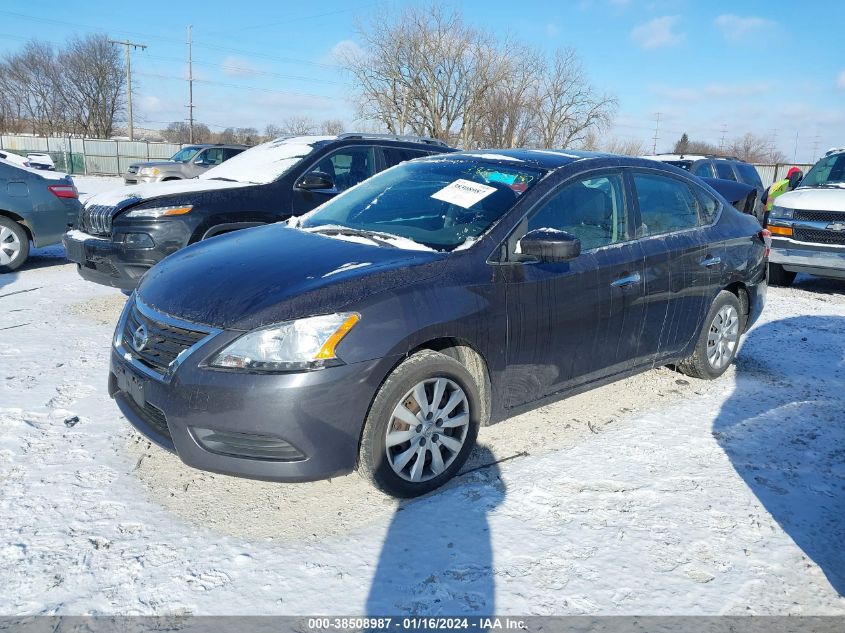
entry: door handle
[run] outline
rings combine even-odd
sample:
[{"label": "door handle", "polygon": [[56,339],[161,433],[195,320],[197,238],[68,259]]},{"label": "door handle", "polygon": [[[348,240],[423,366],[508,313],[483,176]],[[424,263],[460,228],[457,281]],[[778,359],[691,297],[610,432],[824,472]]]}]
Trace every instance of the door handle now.
[{"label": "door handle", "polygon": [[717,256],[712,257],[708,257],[703,259],[699,262],[701,266],[706,267],[712,267],[721,264],[721,257]]},{"label": "door handle", "polygon": [[636,284],[640,283],[641,279],[641,275],[638,273],[634,273],[620,278],[611,283],[611,287],[625,287]]}]

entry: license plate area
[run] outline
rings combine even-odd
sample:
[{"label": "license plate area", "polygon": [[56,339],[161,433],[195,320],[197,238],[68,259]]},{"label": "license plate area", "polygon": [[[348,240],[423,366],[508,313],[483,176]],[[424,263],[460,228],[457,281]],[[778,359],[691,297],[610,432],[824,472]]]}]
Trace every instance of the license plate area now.
[{"label": "license plate area", "polygon": [[145,391],[146,392],[147,381],[130,369],[121,366],[117,368],[116,375],[117,383],[119,390],[129,395],[139,407],[143,409],[146,403]]}]

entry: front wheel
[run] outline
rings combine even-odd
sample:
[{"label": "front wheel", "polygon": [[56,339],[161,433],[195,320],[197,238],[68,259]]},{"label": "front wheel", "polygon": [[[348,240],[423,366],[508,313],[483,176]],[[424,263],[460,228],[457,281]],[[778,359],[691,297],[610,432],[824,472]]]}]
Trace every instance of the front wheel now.
[{"label": "front wheel", "polygon": [[29,238],[24,228],[18,223],[6,217],[0,217],[0,273],[12,272],[21,266],[27,260],[29,253]]},{"label": "front wheel", "polygon": [[376,395],[365,423],[359,453],[359,472],[385,493],[399,497],[414,497],[436,489],[457,474],[475,444],[479,423],[478,413],[482,410],[479,389],[474,378],[464,365],[449,356],[429,350],[422,350],[403,361],[387,378]]},{"label": "front wheel", "polygon": [[690,376],[708,380],[717,378],[723,374],[735,357],[739,343],[743,324],[743,318],[740,304],[736,295],[727,291],[721,291],[715,299],[707,316],[692,355],[677,365],[679,370]]}]

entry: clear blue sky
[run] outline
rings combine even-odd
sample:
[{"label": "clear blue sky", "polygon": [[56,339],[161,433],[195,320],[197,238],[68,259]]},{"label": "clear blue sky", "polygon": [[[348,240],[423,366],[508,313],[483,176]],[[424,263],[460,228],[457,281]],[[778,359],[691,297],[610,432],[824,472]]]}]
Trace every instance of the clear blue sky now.
[{"label": "clear blue sky", "polygon": [[[843,40],[845,2],[823,1],[800,4],[777,0],[722,3],[687,0],[524,0],[513,2],[468,0],[443,4],[460,8],[468,21],[502,36],[508,34],[551,53],[556,47],[571,46],[578,51],[594,84],[618,97],[620,108],[611,135],[652,141],[657,111],[661,113],[657,149],[665,151],[684,130],[693,138],[718,143],[725,127],[727,139],[749,132],[776,135],[775,143],[791,160],[798,132],[797,160],[807,160],[831,146],[845,144],[845,44]],[[332,50],[356,41],[355,21],[391,13],[406,3],[399,0],[303,3],[257,0],[242,3],[213,0],[126,5],[109,1],[5,0],[0,5],[0,56],[15,50],[31,37],[59,44],[70,35],[96,32],[149,45],[146,50],[133,53],[136,126],[159,127],[186,116],[186,26],[193,24],[196,119],[213,127],[264,126],[299,113],[316,119],[339,118],[356,127],[348,80],[334,65]]]}]

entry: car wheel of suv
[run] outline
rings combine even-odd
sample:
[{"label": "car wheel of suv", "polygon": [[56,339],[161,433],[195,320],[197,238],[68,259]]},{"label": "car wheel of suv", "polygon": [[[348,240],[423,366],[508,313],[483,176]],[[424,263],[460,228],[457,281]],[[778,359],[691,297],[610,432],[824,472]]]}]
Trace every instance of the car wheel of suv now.
[{"label": "car wheel of suv", "polygon": [[29,254],[29,238],[24,228],[18,223],[6,217],[0,217],[0,273],[4,273],[13,271],[20,267],[26,260]]},{"label": "car wheel of suv", "polygon": [[721,291],[716,297],[706,318],[694,351],[691,356],[678,364],[678,369],[689,376],[708,380],[717,378],[725,372],[735,357],[743,328],[743,318],[740,304],[736,295],[727,291]]},{"label": "car wheel of suv", "polygon": [[792,284],[797,274],[796,272],[786,271],[781,264],[768,263],[768,280],[771,285],[782,286],[788,286]]},{"label": "car wheel of suv", "polygon": [[385,493],[399,497],[412,497],[424,494],[442,485],[457,473],[473,448],[477,436],[481,406],[479,389],[474,378],[464,365],[449,356],[430,350],[422,350],[406,359],[386,379],[376,395],[365,423],[359,451],[359,472]]}]

